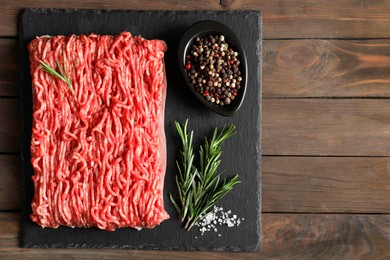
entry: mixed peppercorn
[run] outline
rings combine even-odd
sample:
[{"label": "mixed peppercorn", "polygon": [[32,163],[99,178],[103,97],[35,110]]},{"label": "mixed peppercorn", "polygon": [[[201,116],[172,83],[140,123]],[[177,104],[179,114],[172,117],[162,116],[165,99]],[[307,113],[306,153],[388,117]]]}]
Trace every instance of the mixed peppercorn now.
[{"label": "mixed peppercorn", "polygon": [[240,88],[242,80],[241,73],[239,68],[240,62],[238,53],[231,48],[223,35],[211,35],[201,38],[197,37],[193,42],[189,52],[186,58],[185,68],[190,81],[194,87],[204,98],[210,102],[221,106],[228,105],[235,99]]}]

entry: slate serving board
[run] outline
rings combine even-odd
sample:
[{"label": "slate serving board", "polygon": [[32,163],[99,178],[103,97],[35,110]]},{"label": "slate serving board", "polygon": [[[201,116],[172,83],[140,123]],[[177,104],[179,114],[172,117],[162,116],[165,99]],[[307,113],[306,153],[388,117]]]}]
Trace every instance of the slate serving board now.
[{"label": "slate serving board", "polygon": [[[21,152],[23,200],[23,216],[22,243],[24,247],[109,248],[158,249],[169,250],[254,251],[259,249],[261,238],[261,53],[262,44],[261,13],[254,11],[123,11],[89,10],[27,9],[20,15],[19,33],[21,114],[22,126]],[[162,39],[169,45],[165,57],[168,86],[165,119],[165,127],[167,143],[167,168],[164,189],[165,207],[171,218],[154,229],[137,231],[133,229],[121,229],[114,232],[103,231],[96,228],[75,228],[61,227],[57,229],[43,229],[29,219],[33,194],[32,173],[29,148],[31,137],[32,92],[27,45],[34,37],[42,35],[98,34],[118,34],[125,30],[129,31],[134,35],[141,35],[148,39]],[[201,237],[199,230],[195,228],[188,232],[183,230],[178,215],[168,198],[169,193],[177,194],[174,180],[176,172],[175,163],[178,154],[179,140],[174,128],[174,120],[183,122],[189,117],[189,128],[195,130],[195,144],[199,144],[205,136],[210,134],[214,127],[232,123],[236,125],[237,134],[225,142],[223,149],[222,163],[220,169],[225,169],[224,177],[230,177],[238,173],[242,182],[217,205],[230,210],[239,217],[245,219],[240,226],[219,228],[219,233],[207,232]],[[186,87],[178,68],[176,51],[180,37],[189,25],[202,20],[216,20],[230,27],[240,39],[248,59],[248,87],[245,100],[239,112],[231,117],[223,117],[205,109],[200,104]]]}]

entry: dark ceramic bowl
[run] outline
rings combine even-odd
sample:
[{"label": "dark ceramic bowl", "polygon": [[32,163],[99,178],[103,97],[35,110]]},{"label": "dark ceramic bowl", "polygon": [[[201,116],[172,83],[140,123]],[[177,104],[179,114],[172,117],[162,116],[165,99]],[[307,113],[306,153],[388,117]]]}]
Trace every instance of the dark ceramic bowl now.
[{"label": "dark ceramic bowl", "polygon": [[[244,100],[247,84],[247,62],[245,53],[238,39],[232,30],[226,26],[216,21],[201,21],[189,27],[183,35],[179,43],[178,50],[178,55],[180,70],[188,86],[192,92],[202,104],[216,113],[225,116],[231,116],[236,112],[237,112]],[[195,88],[190,81],[185,68],[186,60],[186,56],[189,52],[193,42],[196,37],[204,37],[210,35],[225,35],[225,40],[231,48],[238,52],[238,57],[240,61],[239,68],[242,77],[241,88],[238,90],[237,95],[233,101],[228,105],[221,106],[206,100]]]}]

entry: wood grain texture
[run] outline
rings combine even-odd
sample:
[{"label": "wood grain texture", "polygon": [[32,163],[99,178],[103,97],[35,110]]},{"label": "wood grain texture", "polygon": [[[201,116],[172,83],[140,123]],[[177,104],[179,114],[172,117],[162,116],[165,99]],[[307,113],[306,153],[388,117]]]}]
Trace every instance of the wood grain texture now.
[{"label": "wood grain texture", "polygon": [[21,197],[21,191],[19,163],[18,156],[16,155],[7,155],[1,154],[0,157],[0,210],[15,210],[20,209]]},{"label": "wood grain texture", "polygon": [[6,99],[2,98],[0,101],[0,153],[19,152],[20,133],[19,104],[19,99],[12,98]]},{"label": "wood grain texture", "polygon": [[17,45],[17,41],[12,39],[0,39],[0,96],[18,96],[18,64]]},{"label": "wood grain texture", "polygon": [[253,259],[270,258],[295,259],[299,255],[299,259],[349,259],[359,257],[374,259],[379,257],[385,258],[390,256],[388,249],[390,245],[390,215],[360,215],[338,214],[263,214],[263,245],[262,250],[254,253],[223,253],[201,252],[159,251],[125,250],[107,250],[85,249],[76,250],[58,249],[39,249],[27,250],[19,247],[20,227],[19,213],[8,213],[0,212],[0,257],[7,258],[16,258],[28,255],[32,259],[74,258],[81,259],[134,259],[218,259]]},{"label": "wood grain texture", "polygon": [[385,99],[264,99],[263,104],[263,155],[289,155],[322,156],[390,156],[390,102]]},{"label": "wood grain texture", "polygon": [[289,212],[362,213],[390,213],[390,158],[355,157],[351,158],[339,157],[286,157],[263,157],[262,181],[263,185],[263,212]]},{"label": "wood grain texture", "polygon": [[[20,220],[20,212],[0,212],[0,241],[2,241],[6,239],[15,239],[19,237],[20,235],[20,228],[19,224]],[[4,244],[1,244],[0,248],[2,248]]]},{"label": "wood grain texture", "polygon": [[28,7],[76,8],[95,9],[124,9],[193,10],[214,10],[247,9],[262,10],[264,17],[264,37],[269,39],[274,38],[361,38],[379,38],[390,37],[390,3],[379,0],[366,1],[346,0],[330,0],[326,1],[306,0],[302,1],[292,0],[259,1],[255,0],[222,0],[176,1],[172,0],[164,1],[156,1],[146,0],[134,1],[116,0],[112,1],[106,0],[102,1],[92,0],[79,2],[75,0],[69,1],[65,0],[51,1],[47,0],[39,1],[23,0],[19,1],[3,0],[0,4],[0,9],[3,13],[0,17],[0,36],[15,36],[17,32],[16,27],[17,16],[22,9]]},{"label": "wood grain texture", "polygon": [[[17,155],[10,156],[8,161],[0,154],[0,189],[4,187],[0,192],[0,259],[24,258],[45,259],[61,258],[86,259],[170,259],[174,258],[191,259],[261,259],[266,258],[299,259],[343,259],[366,258],[371,259],[390,258],[390,219],[388,203],[389,193],[389,157],[379,158],[371,156],[389,156],[390,115],[388,99],[355,99],[359,97],[389,98],[389,68],[390,2],[379,0],[328,0],[324,1],[306,0],[282,0],[268,1],[246,0],[153,1],[147,0],[128,1],[124,0],[89,0],[81,2],[75,0],[41,1],[23,0],[19,1],[3,0],[0,4],[0,36],[15,37],[17,33],[17,16],[23,8],[30,7],[128,9],[159,9],[184,10],[207,9],[215,10],[246,9],[262,10],[264,26],[263,65],[263,116],[263,152],[272,156],[263,156],[263,248],[261,252],[246,254],[197,252],[110,250],[69,250],[21,249],[20,244],[20,212],[10,213],[1,211],[20,208],[17,191],[12,187],[19,177],[16,163]],[[0,153],[18,151],[19,127],[18,101],[14,99],[0,98]],[[17,76],[16,39],[0,38],[0,97],[17,97]],[[276,99],[302,97],[346,97],[347,99]],[[300,212],[328,213],[324,214],[293,214]],[[378,214],[364,215],[365,211]],[[349,158],[344,156],[370,156]],[[338,157],[319,157],[315,156],[342,156]],[[336,212],[352,214],[331,214]]]},{"label": "wood grain texture", "polygon": [[[278,212],[283,213],[289,212],[302,213],[308,212],[321,213],[390,213],[390,158],[358,157],[349,158],[341,157],[313,157],[265,156],[261,159],[263,163],[262,176],[262,184],[263,188],[262,197],[263,212],[274,213]],[[0,210],[20,210],[20,171],[18,165],[18,155],[0,155]]]},{"label": "wood grain texture", "polygon": [[390,97],[390,40],[381,40],[362,40],[356,41],[348,40],[272,40],[264,41],[263,56],[263,93],[265,98],[292,97]]},{"label": "wood grain texture", "polygon": [[338,215],[330,214],[304,214],[300,215],[292,214],[263,214],[263,248],[262,255],[273,258],[294,259],[298,256],[299,259],[355,259],[362,257],[373,259],[389,257],[390,236],[390,215],[356,215],[342,214]]}]

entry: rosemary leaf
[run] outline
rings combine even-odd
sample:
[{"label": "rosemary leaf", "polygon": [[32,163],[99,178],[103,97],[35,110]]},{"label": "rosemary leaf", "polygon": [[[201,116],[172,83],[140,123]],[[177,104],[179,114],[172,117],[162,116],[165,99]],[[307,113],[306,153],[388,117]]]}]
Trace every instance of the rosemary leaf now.
[{"label": "rosemary leaf", "polygon": [[58,61],[57,59],[56,62],[58,68],[59,68],[61,76],[62,75],[66,75],[64,71]]},{"label": "rosemary leaf", "polygon": [[42,61],[40,61],[41,66],[45,72],[46,72],[62,80],[67,83],[67,79],[62,75],[58,73],[58,72],[53,69],[47,64]]},{"label": "rosemary leaf", "polygon": [[216,127],[210,140],[205,138],[204,144],[199,147],[199,169],[194,164],[194,160],[195,156],[193,150],[193,131],[188,132],[187,128],[188,124],[188,118],[183,125],[175,122],[176,129],[182,144],[182,148],[180,151],[180,161],[176,162],[178,170],[178,174],[176,177],[176,183],[180,200],[176,202],[170,193],[170,199],[176,209],[181,216],[185,229],[189,230],[204,216],[211,211],[214,205],[231,190],[236,184],[240,183],[238,175],[236,175],[228,181],[224,178],[222,182],[220,176],[222,172],[218,172],[218,168],[221,162],[222,148],[223,142],[234,134],[234,124],[229,127],[224,127],[219,133]]},{"label": "rosemary leaf", "polygon": [[55,69],[52,68],[47,64],[41,60],[39,61],[41,66],[44,71],[56,77],[65,82],[68,86],[73,95],[75,94],[74,90],[72,86],[72,79],[74,71],[76,64],[76,62],[74,63],[70,77],[67,77],[66,72],[66,67],[64,57],[64,53],[63,56],[63,69],[62,67],[58,61],[56,61],[56,64],[60,72],[59,74]]}]

